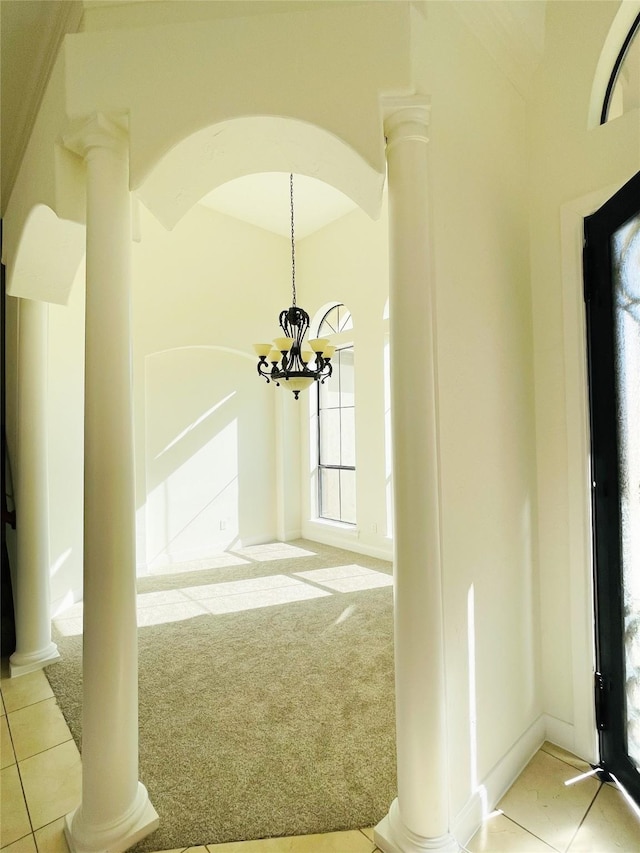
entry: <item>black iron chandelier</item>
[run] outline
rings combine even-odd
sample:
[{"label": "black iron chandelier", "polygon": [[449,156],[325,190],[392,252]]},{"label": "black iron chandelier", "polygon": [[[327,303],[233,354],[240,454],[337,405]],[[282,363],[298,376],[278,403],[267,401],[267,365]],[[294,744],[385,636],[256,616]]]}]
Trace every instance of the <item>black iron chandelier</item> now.
[{"label": "black iron chandelier", "polygon": [[294,217],[293,173],[290,178],[291,242],[292,274],[292,306],[279,314],[279,323],[285,336],[274,339],[272,344],[254,344],[254,349],[259,358],[257,366],[258,374],[270,382],[289,388],[297,400],[301,391],[307,388],[316,381],[324,382],[332,373],[331,359],[336,349],[330,345],[328,340],[321,338],[303,341],[311,320],[307,312],[296,304]]}]

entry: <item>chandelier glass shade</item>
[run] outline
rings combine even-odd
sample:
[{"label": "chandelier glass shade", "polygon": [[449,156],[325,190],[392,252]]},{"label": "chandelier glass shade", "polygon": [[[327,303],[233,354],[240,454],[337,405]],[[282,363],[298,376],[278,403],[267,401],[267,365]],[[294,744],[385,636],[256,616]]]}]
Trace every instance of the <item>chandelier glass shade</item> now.
[{"label": "chandelier glass shade", "polygon": [[291,241],[292,273],[292,306],[280,312],[279,321],[283,336],[275,338],[272,343],[253,344],[258,359],[257,370],[259,375],[268,381],[287,388],[293,392],[295,399],[299,398],[299,393],[318,381],[323,382],[332,374],[331,360],[336,348],[330,345],[328,340],[319,338],[305,341],[310,322],[308,313],[296,305],[293,174],[290,178]]}]

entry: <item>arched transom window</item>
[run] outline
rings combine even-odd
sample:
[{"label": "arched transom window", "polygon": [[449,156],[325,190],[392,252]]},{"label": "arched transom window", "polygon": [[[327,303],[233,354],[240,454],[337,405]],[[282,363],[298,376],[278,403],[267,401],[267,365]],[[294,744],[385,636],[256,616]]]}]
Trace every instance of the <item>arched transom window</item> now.
[{"label": "arched transom window", "polygon": [[603,124],[620,116],[632,109],[640,107],[640,13],[634,21],[621,48],[611,73],[602,108],[600,123]]}]

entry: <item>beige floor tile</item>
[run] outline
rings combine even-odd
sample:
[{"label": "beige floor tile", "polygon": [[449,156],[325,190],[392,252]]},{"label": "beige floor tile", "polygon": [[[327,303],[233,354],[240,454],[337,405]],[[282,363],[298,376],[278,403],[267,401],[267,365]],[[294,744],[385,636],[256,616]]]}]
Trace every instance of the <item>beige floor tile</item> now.
[{"label": "beige floor tile", "polygon": [[71,739],[71,734],[55,699],[51,698],[9,713],[8,718],[16,756],[18,761],[22,760]]},{"label": "beige floor tile", "polygon": [[3,848],[3,853],[38,853],[33,835],[30,834]]},{"label": "beige floor tile", "polygon": [[27,805],[34,829],[38,829],[67,814],[79,805],[81,797],[81,760],[75,742],[71,740],[22,761],[20,767]]},{"label": "beige floor tile", "polygon": [[52,697],[53,693],[44,673],[40,670],[13,678],[2,679],[2,692],[5,708],[8,713]]},{"label": "beige floor tile", "polygon": [[16,762],[13,746],[6,717],[0,717],[0,769],[4,768]]},{"label": "beige floor tile", "polygon": [[64,833],[64,817],[59,819],[35,831],[35,835],[38,853],[69,853],[69,850]]},{"label": "beige floor tile", "polygon": [[368,827],[360,830],[369,840],[373,841],[374,839],[374,827]]},{"label": "beige floor tile", "polygon": [[504,815],[497,815],[486,820],[467,846],[470,853],[515,853],[552,853],[553,848],[519,826]]},{"label": "beige floor tile", "polygon": [[566,787],[563,782],[575,777],[576,769],[540,750],[533,758],[509,791],[498,805],[508,817],[559,851],[566,850],[601,784],[591,777]]},{"label": "beige floor tile", "polygon": [[[172,849],[161,851],[156,852],[158,853],[182,853],[188,849],[190,849],[188,848],[172,848]],[[206,850],[207,849],[205,846],[204,848],[198,848]]]},{"label": "beige floor tile", "polygon": [[609,853],[627,853],[640,850],[640,820],[622,794],[611,786],[603,785],[569,849],[570,853],[601,853],[605,850]]},{"label": "beige floor tile", "polygon": [[352,831],[282,838],[276,838],[216,845],[206,845],[211,853],[374,853],[375,845],[360,832],[356,830]]},{"label": "beige floor tile", "polygon": [[0,771],[0,786],[2,794],[0,800],[0,846],[4,847],[31,833],[31,827],[22,789],[17,765],[12,765]]},{"label": "beige floor tile", "polygon": [[581,772],[589,772],[592,768],[587,762],[581,759],[570,752],[548,741],[546,741],[541,748],[543,751],[573,766]]}]

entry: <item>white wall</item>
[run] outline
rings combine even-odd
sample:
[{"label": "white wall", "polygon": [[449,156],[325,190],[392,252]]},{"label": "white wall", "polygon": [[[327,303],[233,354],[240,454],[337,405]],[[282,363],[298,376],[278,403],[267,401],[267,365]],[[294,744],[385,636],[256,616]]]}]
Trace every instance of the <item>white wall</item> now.
[{"label": "white wall", "polygon": [[47,406],[49,441],[48,449],[49,469],[49,517],[50,529],[49,544],[52,614],[57,612],[82,598],[83,548],[84,395],[84,309],[85,305],[84,264],[76,276],[67,306],[49,304],[48,402]]},{"label": "white wall", "polygon": [[273,496],[275,477],[275,443],[273,418],[267,417],[272,411],[272,391],[246,368],[254,365],[242,355],[203,347],[189,347],[147,356],[146,381],[146,441],[139,437],[138,446],[145,448],[147,497],[146,506],[146,562],[149,568],[210,557],[223,549],[273,540],[276,528],[276,508]]},{"label": "white wall", "polygon": [[531,157],[531,260],[535,346],[536,416],[539,504],[539,543],[544,706],[563,745],[592,761],[596,756],[592,687],[593,659],[593,607],[591,583],[588,455],[589,451],[581,258],[582,220],[640,168],[640,117],[637,109],[601,127],[588,128],[592,88],[600,55],[620,4],[606,2],[548,3],[545,58],[535,77],[528,123]]},{"label": "white wall", "polygon": [[196,205],[171,233],[166,231],[141,207],[141,240],[134,248],[134,338],[138,545],[138,570],[189,560],[205,558],[223,547],[269,541],[277,536],[275,394],[283,393],[257,376],[251,343],[277,335],[277,315],[290,295],[289,240]]}]

